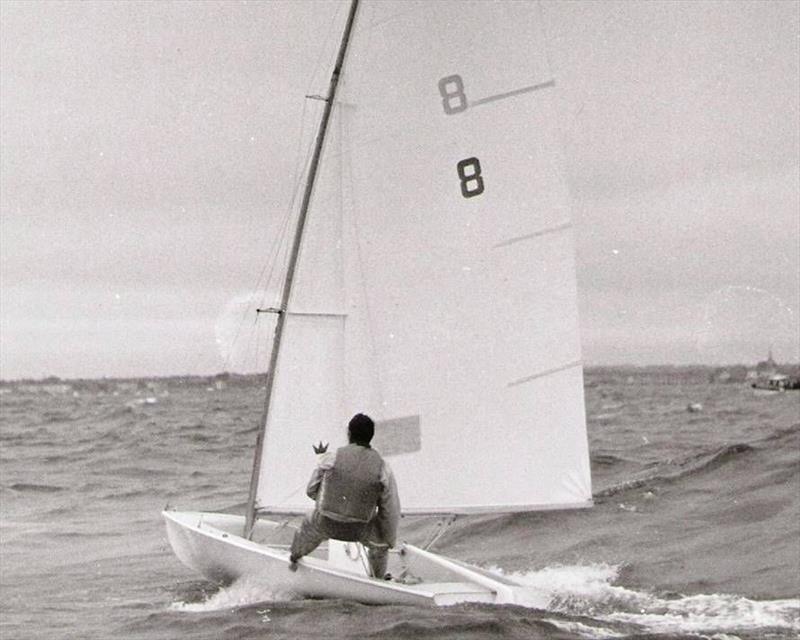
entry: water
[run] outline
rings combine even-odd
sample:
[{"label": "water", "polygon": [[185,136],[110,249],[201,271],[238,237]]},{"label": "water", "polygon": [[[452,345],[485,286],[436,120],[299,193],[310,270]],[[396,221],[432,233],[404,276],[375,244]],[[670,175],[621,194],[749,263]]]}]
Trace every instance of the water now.
[{"label": "water", "polygon": [[[761,397],[739,384],[709,384],[702,372],[594,370],[587,374],[587,408],[596,506],[591,510],[458,519],[433,550],[511,575],[526,586],[527,606],[460,605],[446,608],[362,605],[343,601],[270,602],[266,585],[242,583],[219,587],[196,576],[178,562],[170,550],[159,513],[167,505],[191,509],[240,512],[247,489],[255,429],[261,409],[261,390],[255,384],[218,388],[190,381],[118,387],[111,382],[90,390],[74,385],[43,390],[2,388],[0,564],[0,638],[24,638],[369,638],[616,638],[620,637],[797,638],[800,620],[800,392]],[[418,543],[432,531],[433,521],[405,522],[405,537]],[[702,412],[687,412],[689,402],[702,404]]]}]

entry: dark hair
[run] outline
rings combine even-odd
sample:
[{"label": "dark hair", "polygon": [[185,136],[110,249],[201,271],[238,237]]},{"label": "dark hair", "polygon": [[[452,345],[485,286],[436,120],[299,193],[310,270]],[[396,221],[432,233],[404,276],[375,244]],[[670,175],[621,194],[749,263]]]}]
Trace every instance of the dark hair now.
[{"label": "dark hair", "polygon": [[350,420],[348,427],[348,433],[350,441],[359,444],[369,444],[374,434],[374,421],[368,416],[364,414],[358,413]]}]

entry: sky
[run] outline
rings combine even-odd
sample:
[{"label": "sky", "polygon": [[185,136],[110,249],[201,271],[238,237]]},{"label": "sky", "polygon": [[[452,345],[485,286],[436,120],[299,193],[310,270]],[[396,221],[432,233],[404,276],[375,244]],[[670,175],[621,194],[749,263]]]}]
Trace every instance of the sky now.
[{"label": "sky", "polygon": [[[267,326],[243,340],[239,322],[292,197],[298,159],[320,110],[305,95],[325,93],[332,51],[340,37],[345,9],[341,2],[1,2],[0,15],[0,378],[165,375],[265,369]],[[796,361],[800,355],[800,2],[557,2],[542,1],[575,227],[582,345],[586,364],[717,364],[760,361],[771,347],[777,361]]]}]

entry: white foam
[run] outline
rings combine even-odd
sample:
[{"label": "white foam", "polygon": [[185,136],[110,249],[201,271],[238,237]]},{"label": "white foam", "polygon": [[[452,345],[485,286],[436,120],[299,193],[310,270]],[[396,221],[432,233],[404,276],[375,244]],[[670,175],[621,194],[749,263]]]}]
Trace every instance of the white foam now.
[{"label": "white foam", "polygon": [[[729,594],[708,594],[667,598],[643,591],[638,591],[614,584],[619,574],[619,567],[599,564],[584,566],[555,566],[536,571],[509,574],[511,578],[523,585],[521,603],[526,606],[525,593],[531,593],[538,609],[546,600],[546,610],[573,615],[585,616],[616,625],[630,625],[650,633],[718,633],[772,629],[800,631],[800,599],[769,600],[761,601]],[[614,636],[614,630],[588,627],[576,632],[593,637]]]},{"label": "white foam", "polygon": [[549,623],[558,628],[569,633],[577,634],[584,637],[601,640],[624,637],[628,633],[619,632],[574,621],[559,620],[553,619],[544,619],[544,621]]},{"label": "white foam", "polygon": [[755,630],[769,628],[800,631],[800,600],[791,600],[757,601],[738,596],[719,594],[688,596],[673,600],[665,600],[654,599],[654,608],[637,613],[620,612],[609,615],[607,619],[638,624],[655,633],[698,632],[722,632]]},{"label": "white foam", "polygon": [[[761,601],[729,594],[707,594],[669,598],[613,584],[619,577],[619,567],[605,564],[579,566],[554,566],[535,571],[509,573],[508,577],[522,585],[514,591],[518,605],[591,619],[597,622],[597,626],[581,622],[552,619],[547,621],[563,629],[590,638],[612,638],[638,631],[649,633],[696,633],[711,634],[719,640],[734,638],[732,632],[771,629],[800,632],[800,599],[767,600]],[[261,581],[242,579],[216,592],[201,602],[175,602],[170,607],[173,611],[200,613],[234,609],[264,603],[295,599],[293,594],[272,592]],[[493,568],[496,573],[503,574],[501,570]]]},{"label": "white foam", "polygon": [[278,592],[268,589],[262,582],[245,578],[237,581],[226,587],[220,589],[201,602],[175,602],[169,608],[174,611],[193,613],[204,613],[223,610],[231,610],[263,603],[278,601],[284,601],[294,599],[294,594]]}]

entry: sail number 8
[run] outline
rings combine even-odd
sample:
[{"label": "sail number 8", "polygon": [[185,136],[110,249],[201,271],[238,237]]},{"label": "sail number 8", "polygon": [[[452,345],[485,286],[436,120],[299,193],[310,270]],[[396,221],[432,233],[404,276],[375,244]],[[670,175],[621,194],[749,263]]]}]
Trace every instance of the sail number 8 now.
[{"label": "sail number 8", "polygon": [[457,162],[457,170],[460,181],[461,192],[464,198],[470,198],[482,194],[484,190],[484,182],[481,173],[481,167],[478,158],[471,157]]},{"label": "sail number 8", "polygon": [[468,102],[464,90],[463,80],[460,75],[450,75],[439,80],[438,85],[445,114],[449,115],[461,112],[466,110],[468,106]]},{"label": "sail number 8", "polygon": [[[442,98],[442,105],[446,116],[465,111],[468,107],[468,101],[464,91],[463,80],[460,75],[454,74],[440,79],[438,83],[439,92]],[[481,173],[481,166],[477,157],[471,157],[457,162],[457,170],[460,182],[461,192],[464,198],[470,198],[484,193],[484,183]]]}]

